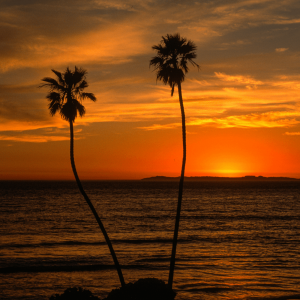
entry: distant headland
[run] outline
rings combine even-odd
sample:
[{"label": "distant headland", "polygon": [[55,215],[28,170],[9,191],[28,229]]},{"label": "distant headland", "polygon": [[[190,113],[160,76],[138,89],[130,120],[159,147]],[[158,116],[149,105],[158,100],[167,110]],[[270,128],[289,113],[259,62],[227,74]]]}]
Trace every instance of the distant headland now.
[{"label": "distant headland", "polygon": [[[293,178],[287,177],[274,177],[254,176],[234,177],[225,177],[205,176],[193,176],[189,177],[185,177],[185,181],[300,181],[300,179]],[[143,178],[142,181],[177,181],[181,178],[179,177],[155,176],[156,177]]]}]

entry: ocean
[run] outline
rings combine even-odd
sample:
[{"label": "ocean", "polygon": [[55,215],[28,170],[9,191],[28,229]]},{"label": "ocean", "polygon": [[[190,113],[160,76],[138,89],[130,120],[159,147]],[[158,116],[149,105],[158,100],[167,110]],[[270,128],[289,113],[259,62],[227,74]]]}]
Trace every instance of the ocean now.
[{"label": "ocean", "polygon": [[[188,182],[184,184],[183,201],[173,286],[177,293],[176,300],[267,299],[300,299],[300,181],[208,181]],[[77,187],[75,181],[0,181],[0,299],[47,299],[55,293],[62,293],[66,288],[78,286],[88,289],[102,299],[113,289],[120,286],[118,276],[103,236],[94,218]],[[96,208],[110,237],[123,271],[125,282],[135,281],[140,278],[155,277],[167,282],[177,201],[178,182],[118,181],[83,181],[83,186]]]}]

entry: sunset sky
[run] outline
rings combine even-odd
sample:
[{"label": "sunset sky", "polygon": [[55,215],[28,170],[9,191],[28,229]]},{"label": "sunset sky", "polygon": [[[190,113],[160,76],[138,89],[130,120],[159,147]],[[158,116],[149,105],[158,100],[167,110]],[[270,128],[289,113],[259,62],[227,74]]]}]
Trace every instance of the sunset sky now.
[{"label": "sunset sky", "polygon": [[156,81],[155,71],[149,67],[149,61],[155,54],[151,47],[160,42],[163,35],[177,33],[193,41],[197,47],[197,56],[195,60],[201,67],[199,71],[191,66],[190,71],[182,85],[187,125],[187,176],[238,176],[251,175],[300,177],[300,0],[244,0],[238,1],[222,0],[191,1],[157,0],[93,0],[80,1],[74,0],[47,1],[29,0],[0,0],[0,179],[73,179],[69,155],[69,124],[58,115],[51,117],[48,109],[47,88],[38,88],[43,77],[56,77],[51,68],[62,72],[69,66],[72,70],[75,66],[87,69],[88,92],[94,93],[97,98],[97,102],[85,101],[86,115],[75,122],[75,160],[80,179],[137,179],[155,175],[180,176],[182,154],[181,120],[177,89],[171,98],[170,87]]}]

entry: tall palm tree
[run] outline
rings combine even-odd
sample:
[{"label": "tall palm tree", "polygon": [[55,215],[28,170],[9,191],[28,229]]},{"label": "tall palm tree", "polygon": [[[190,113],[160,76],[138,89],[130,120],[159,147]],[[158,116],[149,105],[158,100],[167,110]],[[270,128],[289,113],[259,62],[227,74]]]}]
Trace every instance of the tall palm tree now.
[{"label": "tall palm tree", "polygon": [[43,87],[45,86],[49,88],[49,92],[46,97],[49,101],[49,107],[50,113],[53,117],[58,111],[64,120],[68,121],[70,125],[70,156],[72,169],[79,189],[85,200],[93,213],[104,236],[110,251],[120,279],[121,285],[124,286],[125,284],[121,269],[119,264],[111,242],[103,225],[93,205],[84,190],[76,170],[74,158],[74,137],[73,124],[78,114],[82,117],[85,113],[85,108],[82,104],[82,100],[89,99],[96,102],[96,98],[93,93],[82,92],[88,85],[86,78],[87,71],[75,66],[75,70],[73,73],[68,67],[64,73],[59,72],[55,70],[51,70],[56,74],[57,79],[46,77],[41,81],[46,82],[39,87]]},{"label": "tall palm tree", "polygon": [[189,61],[194,66],[200,67],[193,59],[196,58],[196,46],[192,41],[188,41],[184,38],[181,38],[179,34],[169,35],[167,33],[166,37],[162,37],[161,43],[152,47],[152,49],[157,51],[157,55],[150,60],[150,66],[153,66],[157,72],[157,80],[162,80],[164,84],[170,85],[171,89],[171,96],[173,96],[175,86],[177,85],[178,89],[179,99],[181,111],[182,123],[183,153],[181,175],[179,185],[178,201],[177,210],[174,233],[168,284],[172,288],[175,264],[176,250],[179,226],[183,188],[186,159],[186,136],[185,115],[182,94],[181,83],[185,80],[185,75],[189,70],[187,65]]}]

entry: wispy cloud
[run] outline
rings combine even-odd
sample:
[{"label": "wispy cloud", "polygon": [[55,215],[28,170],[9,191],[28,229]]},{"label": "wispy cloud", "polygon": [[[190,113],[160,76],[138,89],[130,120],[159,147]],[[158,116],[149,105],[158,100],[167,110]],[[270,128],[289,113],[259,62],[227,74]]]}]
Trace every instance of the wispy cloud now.
[{"label": "wispy cloud", "polygon": [[300,135],[300,132],[285,132],[285,135],[298,136]]},{"label": "wispy cloud", "polygon": [[[31,129],[19,131],[2,131],[0,135],[0,140],[3,141],[26,142],[33,143],[43,143],[50,142],[65,141],[69,141],[70,137],[69,128],[46,127],[46,128]],[[75,139],[83,139],[85,136],[81,135],[82,127],[74,126]]]},{"label": "wispy cloud", "polygon": [[138,129],[149,130],[154,130],[167,129],[171,129],[176,128],[182,125],[180,124],[182,123],[173,123],[171,124],[163,124],[165,125],[159,124],[154,124],[150,126],[141,127],[137,127]]},{"label": "wispy cloud", "polygon": [[288,50],[290,48],[276,48],[275,51],[278,52],[284,52]]},{"label": "wispy cloud", "polygon": [[64,141],[69,140],[69,137],[57,136],[34,136],[30,135],[14,136],[8,136],[0,135],[0,140],[5,141],[24,142],[37,143],[41,143],[57,141]]},{"label": "wispy cloud", "polygon": [[219,72],[215,72],[216,77],[217,77],[222,80],[226,81],[230,81],[245,85],[246,86],[252,85],[254,86],[263,84],[263,82],[259,81],[254,79],[249,76],[237,75],[229,75]]},{"label": "wispy cloud", "polygon": [[267,128],[286,127],[290,127],[299,124],[300,120],[298,120],[300,113],[275,112],[268,112],[270,113],[259,114],[255,114],[236,116],[229,116],[225,118],[214,118],[201,120],[201,119],[190,122],[189,125],[207,125],[209,124],[216,127],[221,128],[230,128],[234,127],[239,128]]},{"label": "wispy cloud", "polygon": [[[210,126],[220,128],[272,128],[291,127],[300,124],[300,113],[290,112],[270,112],[268,113],[257,114],[253,113],[248,115],[240,115],[230,116],[222,118],[215,117],[207,118],[199,118],[187,121],[187,126]],[[181,123],[177,123],[165,124],[155,124],[150,126],[144,127],[139,127],[140,129],[149,130],[170,129],[181,126]]]},{"label": "wispy cloud", "polygon": [[297,19],[291,19],[282,17],[282,18],[278,20],[279,19],[275,19],[268,21],[267,22],[267,23],[272,24],[278,24],[282,25],[289,24],[298,24],[300,23],[300,19],[299,18]]}]

